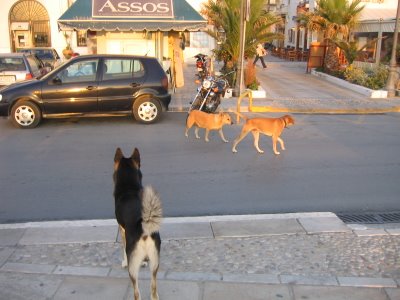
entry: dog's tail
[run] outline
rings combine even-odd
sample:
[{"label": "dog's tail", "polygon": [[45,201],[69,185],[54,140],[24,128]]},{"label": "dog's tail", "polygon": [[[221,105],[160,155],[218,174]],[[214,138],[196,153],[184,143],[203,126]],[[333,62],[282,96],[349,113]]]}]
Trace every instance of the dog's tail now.
[{"label": "dog's tail", "polygon": [[[246,116],[236,111],[229,109],[228,111],[235,114],[244,120],[247,121],[248,119]],[[239,123],[239,120],[238,121]]]},{"label": "dog's tail", "polygon": [[160,228],[162,217],[162,207],[159,195],[151,186],[145,186],[143,190],[142,203],[142,226],[144,235],[149,235],[160,230]]}]

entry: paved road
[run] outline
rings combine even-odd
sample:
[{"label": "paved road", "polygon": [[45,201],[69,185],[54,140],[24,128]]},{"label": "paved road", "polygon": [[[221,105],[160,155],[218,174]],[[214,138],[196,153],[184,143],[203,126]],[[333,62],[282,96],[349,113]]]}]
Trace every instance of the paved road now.
[{"label": "paved road", "polygon": [[[188,140],[183,136],[185,113],[167,113],[162,123],[151,126],[139,125],[127,118],[67,120],[48,120],[35,130],[20,130],[13,128],[6,119],[0,119],[0,222],[63,219],[84,219],[113,218],[112,181],[112,167],[115,148],[120,146],[127,155],[135,146],[142,151],[142,170],[144,174],[144,183],[154,185],[160,192],[164,205],[165,216],[190,216],[236,214],[330,211],[335,212],[386,211],[400,210],[398,199],[400,171],[400,123],[398,114],[358,116],[295,115],[297,124],[282,134],[288,148],[280,157],[272,154],[270,138],[262,137],[260,146],[267,151],[263,156],[255,153],[250,135],[239,144],[237,154],[231,154],[231,144],[222,143],[217,134],[212,134],[210,143],[194,139],[193,132]],[[239,124],[225,129],[225,136],[232,141],[240,131]]]}]

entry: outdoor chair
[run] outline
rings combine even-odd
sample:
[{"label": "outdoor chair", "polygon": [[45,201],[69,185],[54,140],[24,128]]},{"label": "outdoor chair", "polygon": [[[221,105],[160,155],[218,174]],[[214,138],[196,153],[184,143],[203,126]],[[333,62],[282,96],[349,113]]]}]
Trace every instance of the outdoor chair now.
[{"label": "outdoor chair", "polygon": [[308,59],[309,51],[302,51],[301,54],[301,60],[303,61],[307,61]]},{"label": "outdoor chair", "polygon": [[287,59],[290,61],[293,61],[297,60],[297,51],[295,50],[290,50],[292,51],[288,51]]}]

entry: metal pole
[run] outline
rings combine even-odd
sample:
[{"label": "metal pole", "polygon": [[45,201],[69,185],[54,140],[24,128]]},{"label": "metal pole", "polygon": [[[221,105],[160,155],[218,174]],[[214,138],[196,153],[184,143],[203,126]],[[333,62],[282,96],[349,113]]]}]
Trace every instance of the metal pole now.
[{"label": "metal pole", "polygon": [[395,95],[395,87],[397,75],[397,63],[396,54],[399,28],[398,27],[400,12],[400,0],[398,0],[398,1],[395,26],[394,33],[392,50],[389,70],[389,74],[386,86],[386,88],[388,92],[388,97],[394,97]]},{"label": "metal pole", "polygon": [[382,44],[383,39],[382,38],[382,23],[383,19],[381,17],[379,20],[379,27],[378,38],[376,48],[375,60],[376,64],[380,64],[380,60]]},{"label": "metal pole", "polygon": [[243,93],[244,87],[244,59],[245,39],[246,25],[245,14],[247,2],[246,0],[241,0],[240,15],[240,33],[239,46],[240,44],[239,53],[239,62],[238,60],[239,66],[239,78],[238,85],[239,95]]}]

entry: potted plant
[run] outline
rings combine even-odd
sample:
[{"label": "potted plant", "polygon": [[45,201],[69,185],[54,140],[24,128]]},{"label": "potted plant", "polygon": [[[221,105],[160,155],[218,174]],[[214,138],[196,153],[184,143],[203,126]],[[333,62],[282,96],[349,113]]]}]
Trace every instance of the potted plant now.
[{"label": "potted plant", "polygon": [[244,75],[245,83],[246,88],[253,90],[258,90],[259,82],[257,81],[256,74],[256,70],[255,66],[252,61],[253,60],[247,60],[247,63]]},{"label": "potted plant", "polygon": [[66,46],[62,52],[64,56],[66,59],[70,59],[72,57],[73,53],[73,51],[71,47],[70,36],[67,32],[64,32],[63,34],[66,42]]}]

